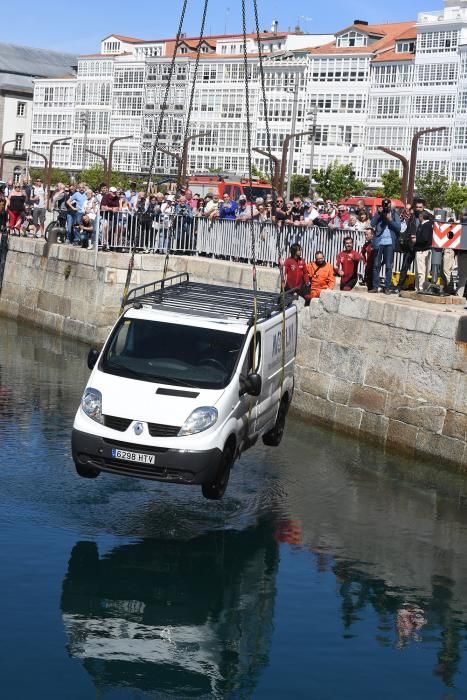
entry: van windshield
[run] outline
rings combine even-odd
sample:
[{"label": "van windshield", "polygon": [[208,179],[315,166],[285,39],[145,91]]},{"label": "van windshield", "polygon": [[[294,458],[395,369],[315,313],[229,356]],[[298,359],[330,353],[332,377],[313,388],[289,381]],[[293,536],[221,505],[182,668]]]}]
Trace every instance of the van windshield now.
[{"label": "van windshield", "polygon": [[236,365],[245,335],[204,328],[137,319],[124,318],[116,328],[105,351],[100,366],[102,372],[139,380],[171,385],[209,389],[222,389],[228,385]]}]

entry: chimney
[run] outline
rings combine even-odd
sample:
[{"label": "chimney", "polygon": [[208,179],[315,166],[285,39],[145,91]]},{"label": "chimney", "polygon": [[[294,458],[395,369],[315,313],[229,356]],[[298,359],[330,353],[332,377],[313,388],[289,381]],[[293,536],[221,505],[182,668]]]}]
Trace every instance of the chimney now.
[{"label": "chimney", "polygon": [[278,30],[278,20],[273,20],[271,27],[271,32],[276,35]]},{"label": "chimney", "polygon": [[355,19],[354,21],[354,25],[359,25],[368,26],[368,21],[361,20],[359,19]]}]

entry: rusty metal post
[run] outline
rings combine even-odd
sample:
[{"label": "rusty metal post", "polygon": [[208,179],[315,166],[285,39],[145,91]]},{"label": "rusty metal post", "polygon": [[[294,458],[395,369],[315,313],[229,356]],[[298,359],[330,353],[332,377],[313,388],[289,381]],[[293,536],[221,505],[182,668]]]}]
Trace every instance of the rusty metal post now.
[{"label": "rusty metal post", "polygon": [[12,139],[4,142],[2,144],[0,152],[0,180],[2,179],[3,175],[4,160],[5,152],[5,146],[11,143],[16,143],[16,139]]},{"label": "rusty metal post", "polygon": [[107,177],[105,178],[108,186],[110,186],[110,182],[112,171],[112,165],[114,145],[117,142],[123,140],[133,139],[132,135],[127,136],[113,138],[110,142],[109,146],[108,163]]},{"label": "rusty metal post", "polygon": [[103,163],[103,176],[105,179],[108,169],[108,164],[107,157],[98,152],[88,148],[86,148],[85,151],[101,159]]},{"label": "rusty metal post", "polygon": [[187,176],[187,167],[188,151],[189,143],[196,138],[201,138],[212,134],[209,132],[204,132],[202,133],[194,134],[186,138],[183,145],[181,164],[179,175],[177,179],[177,189],[179,189],[186,184]]},{"label": "rusty metal post", "polygon": [[[314,130],[310,130],[302,132],[294,133],[285,136],[282,151],[281,167],[280,182],[279,193],[282,197],[283,195],[285,180],[287,165],[287,158],[289,149],[289,145],[291,140],[298,137],[312,134]],[[289,180],[291,177],[291,173],[289,173]]]},{"label": "rusty metal post", "polygon": [[272,182],[272,188],[278,192],[280,181],[281,160],[277,157],[265,150],[255,147],[252,150],[266,156],[268,159],[273,161],[274,165],[274,170]]},{"label": "rusty metal post", "polygon": [[447,127],[438,127],[436,128],[431,128],[422,130],[416,133],[412,139],[412,143],[410,163],[410,172],[408,186],[407,197],[408,203],[413,201],[415,186],[416,169],[418,145],[420,139],[423,135],[440,131],[445,131]]},{"label": "rusty metal post", "polygon": [[409,176],[409,163],[408,159],[404,156],[386,147],[380,146],[378,149],[397,159],[401,161],[403,168],[403,172],[400,198],[403,203],[407,205],[407,195]]}]

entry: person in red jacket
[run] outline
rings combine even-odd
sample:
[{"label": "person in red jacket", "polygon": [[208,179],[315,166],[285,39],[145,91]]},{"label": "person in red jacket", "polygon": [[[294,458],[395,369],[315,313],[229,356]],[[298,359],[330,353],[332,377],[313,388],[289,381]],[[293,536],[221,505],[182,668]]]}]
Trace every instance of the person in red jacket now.
[{"label": "person in red jacket", "polygon": [[335,268],[335,272],[340,278],[340,287],[341,291],[351,291],[355,286],[358,280],[358,267],[359,263],[362,259],[362,255],[354,249],[353,239],[349,236],[344,239],[344,250],[337,255]]},{"label": "person in red jacket", "polygon": [[290,251],[291,255],[286,260],[284,264],[284,270],[286,286],[286,291],[295,290],[303,297],[309,290],[310,280],[306,264],[302,257],[302,250],[299,244],[292,244]]}]

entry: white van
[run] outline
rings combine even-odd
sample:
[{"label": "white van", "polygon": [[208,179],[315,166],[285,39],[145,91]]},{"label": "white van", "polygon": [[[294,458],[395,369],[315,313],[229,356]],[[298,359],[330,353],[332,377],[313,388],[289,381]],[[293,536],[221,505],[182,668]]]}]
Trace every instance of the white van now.
[{"label": "white van", "polygon": [[294,387],[294,367],[297,337],[297,310],[291,293],[285,294],[283,314],[282,296],[276,293],[257,292],[256,334],[252,291],[242,289],[191,282],[187,273],[136,288],[128,295],[127,304],[132,306],[117,321],[101,352],[92,349],[87,358],[92,372],[74,421],[72,440],[73,457],[79,476],[93,479],[102,471],[148,479],[186,484],[201,484],[204,497],[219,500],[225,492],[233,462],[261,436],[266,445],[276,446],[280,443]]}]

